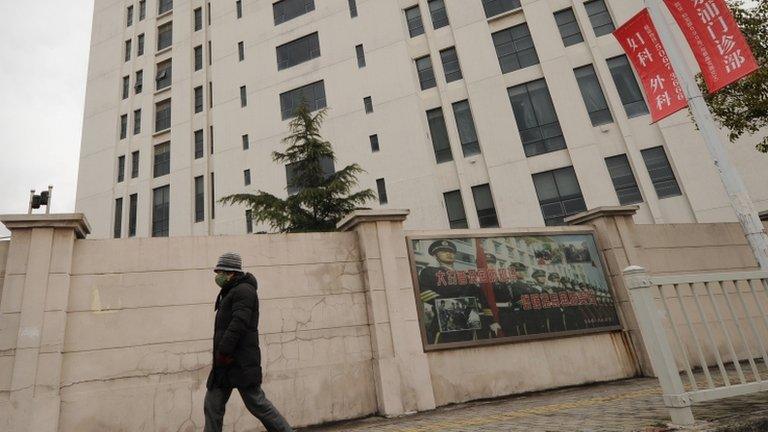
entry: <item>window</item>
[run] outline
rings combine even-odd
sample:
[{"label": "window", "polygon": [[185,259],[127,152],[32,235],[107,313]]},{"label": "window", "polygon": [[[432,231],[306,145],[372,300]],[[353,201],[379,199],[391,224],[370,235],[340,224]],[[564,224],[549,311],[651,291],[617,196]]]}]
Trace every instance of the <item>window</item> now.
[{"label": "window", "polygon": [[127,7],[126,14],[126,27],[128,27],[132,26],[133,22],[134,11],[134,7],[132,5]]},{"label": "window", "polygon": [[139,19],[140,21],[146,18],[146,0],[140,0],[139,3]]},{"label": "window", "polygon": [[145,40],[145,36],[143,32],[142,34],[138,35],[137,40],[137,56],[141,56],[144,54]]},{"label": "window", "polygon": [[113,237],[115,238],[120,238],[122,233],[122,216],[123,198],[117,198],[115,201],[115,211],[114,218]]},{"label": "window", "polygon": [[194,155],[195,159],[203,158],[204,154],[204,131],[201,129],[194,131]]},{"label": "window", "polygon": [[194,47],[194,71],[198,71],[202,69],[203,67],[203,50],[202,45],[201,45]]},{"label": "window", "polygon": [[583,42],[583,38],[574,13],[572,8],[568,8],[554,13],[554,17],[559,29],[564,46],[568,46]]},{"label": "window", "polygon": [[486,17],[490,18],[491,17],[512,10],[520,8],[521,4],[520,0],[482,0],[483,5],[485,12]]},{"label": "window", "polygon": [[370,135],[369,138],[372,153],[373,152],[379,152],[380,150],[379,140],[378,135],[374,134],[375,135]]},{"label": "window", "polygon": [[125,75],[122,79],[122,98],[123,100],[128,98],[129,94],[130,84],[130,77]]},{"label": "window", "polygon": [[169,220],[170,214],[169,210],[170,198],[170,186],[167,185],[153,190],[152,223],[152,237],[167,237],[169,234]]},{"label": "window", "polygon": [[136,135],[140,134],[141,130],[141,109],[138,109],[134,111],[134,114],[133,134]]},{"label": "window", "polygon": [[207,9],[207,25],[210,26],[211,24],[211,4],[209,1],[206,5]]},{"label": "window", "polygon": [[203,86],[199,86],[194,88],[194,113],[198,113],[202,112],[204,107],[203,94]]},{"label": "window", "polygon": [[245,54],[244,49],[244,43],[245,42],[242,41],[238,42],[238,60],[243,62]]},{"label": "window", "polygon": [[240,89],[240,97],[241,107],[246,107],[247,105],[247,91],[246,86],[241,86]]},{"label": "window", "polygon": [[472,187],[472,191],[480,225],[481,228],[493,228],[499,226],[494,204],[489,184],[485,184]]},{"label": "window", "polygon": [[349,9],[350,13],[350,17],[353,18],[357,17],[358,15],[356,0],[348,0]]},{"label": "window", "polygon": [[415,60],[415,62],[418,74],[421,90],[425,90],[436,86],[436,81],[431,61],[430,56],[425,56]]},{"label": "window", "polygon": [[437,163],[447,162],[453,160],[448,133],[443,114],[442,108],[437,108],[426,112],[433,146]]},{"label": "window", "polygon": [[204,221],[204,208],[205,204],[204,191],[204,176],[198,176],[194,178],[195,202],[195,223]]},{"label": "window", "polygon": [[580,90],[582,96],[591,120],[592,125],[596,126],[613,122],[612,116],[594,69],[593,65],[587,65],[576,69],[574,71]]},{"label": "window", "polygon": [[372,102],[372,97],[368,96],[364,98],[364,107],[366,114],[373,113],[374,110]]},{"label": "window", "polygon": [[246,232],[250,234],[251,233],[253,233],[253,218],[252,211],[253,210],[249,209],[245,211],[246,227]]},{"label": "window", "polygon": [[127,63],[131,58],[131,51],[132,47],[131,40],[126,40],[124,49],[125,51],[124,55],[124,59]]},{"label": "window", "polygon": [[468,224],[460,190],[443,193],[450,229],[457,229],[468,228]]},{"label": "window", "polygon": [[446,82],[452,82],[463,78],[455,47],[451,47],[440,51],[441,58],[445,74]]},{"label": "window", "polygon": [[210,41],[209,40],[207,45],[208,47],[208,65],[212,65],[212,42]]},{"label": "window", "polygon": [[238,19],[242,18],[243,14],[242,5],[242,0],[236,0],[236,16]]},{"label": "window", "polygon": [[277,54],[277,58],[278,70],[282,70],[310,60],[320,56],[320,51],[318,33],[311,34],[284,44],[276,48]]},{"label": "window", "polygon": [[364,48],[362,44],[360,44],[355,47],[356,50],[357,62],[359,68],[362,68],[366,66],[366,62]]},{"label": "window", "polygon": [[243,173],[244,177],[244,184],[245,186],[249,186],[251,183],[251,174],[250,169],[246,169]]},{"label": "window", "polygon": [[129,217],[128,236],[133,238],[136,234],[137,216],[137,194],[131,194],[129,197]]},{"label": "window", "polygon": [[167,99],[156,104],[155,131],[156,132],[162,131],[170,128],[171,124],[171,100]]},{"label": "window", "polygon": [[376,180],[378,196],[380,205],[384,205],[388,203],[388,200],[386,188],[385,179],[381,178]]},{"label": "window", "polygon": [[153,166],[154,164],[153,175],[154,178],[160,177],[166,175],[170,173],[170,142],[163,142],[165,143],[158,144],[154,146],[154,159]]},{"label": "window", "polygon": [[249,137],[246,133],[245,135],[242,135],[242,146],[243,150],[248,150],[250,146],[249,141]]},{"label": "window", "polygon": [[644,160],[655,189],[659,199],[682,195],[681,191],[676,179],[673,171],[663,147],[659,146],[641,151]]},{"label": "window", "polygon": [[[299,192],[301,188],[296,183],[298,180],[299,172],[297,166],[298,163],[287,164],[285,167],[286,171],[286,177],[287,191],[289,195],[293,195]],[[329,177],[335,173],[334,161],[330,158],[322,158],[320,161],[322,171],[325,178]]]},{"label": "window", "polygon": [[324,85],[324,81],[319,81],[296,89],[285,92],[280,95],[281,113],[283,121],[284,120],[294,117],[296,110],[303,102],[307,104],[307,108],[311,111],[319,110],[326,107],[326,101]]},{"label": "window", "polygon": [[453,103],[453,110],[461,142],[463,154],[465,157],[481,153],[470,106],[468,100]]},{"label": "window", "polygon": [[156,90],[160,90],[167,87],[171,85],[172,77],[172,63],[170,59],[157,65],[156,86]]},{"label": "window", "polygon": [[140,70],[136,72],[134,89],[136,94],[140,94],[143,90],[143,70]]},{"label": "window", "polygon": [[648,109],[626,55],[622,55],[606,60],[623,104],[626,114],[630,118],[648,114]]},{"label": "window", "polygon": [[606,164],[620,203],[622,205],[628,205],[642,202],[643,199],[626,155],[622,154],[604,159]]},{"label": "window", "polygon": [[310,12],[314,10],[315,8],[314,0],[282,0],[273,4],[274,23],[277,25]]},{"label": "window", "polygon": [[139,174],[140,151],[134,151],[133,153],[132,151],[131,170],[131,178],[137,178]]},{"label": "window", "polygon": [[119,156],[117,161],[118,163],[117,183],[120,183],[124,181],[125,171],[125,156]]},{"label": "window", "polygon": [[202,8],[197,8],[195,9],[194,10],[194,31],[198,31],[201,30],[203,25]]},{"label": "window", "polygon": [[213,86],[211,81],[210,80],[208,84],[209,96],[209,108],[212,108],[213,106]]},{"label": "window", "polygon": [[160,51],[171,46],[173,41],[172,38],[172,22],[169,22],[158,27],[158,39],[157,50]]},{"label": "window", "polygon": [[120,139],[125,139],[127,136],[127,130],[128,116],[129,115],[125,114],[120,116]]},{"label": "window", "polygon": [[585,7],[594,31],[596,37],[597,37],[612,33],[615,29],[613,22],[604,0],[592,0],[584,3],[584,7]]},{"label": "window", "polygon": [[214,151],[214,129],[212,124],[210,127],[209,125],[209,150],[211,155],[213,155]]},{"label": "window", "polygon": [[503,74],[537,64],[539,61],[527,24],[524,23],[513,27],[493,33],[492,37],[501,69]]},{"label": "window", "polygon": [[533,175],[533,180],[546,226],[563,225],[565,217],[579,213],[586,210],[586,205],[579,185],[573,167],[568,167]]},{"label": "window", "polygon": [[424,34],[424,28],[420,12],[420,9],[418,5],[409,8],[404,10],[409,31],[409,34],[411,38]]},{"label": "window", "polygon": [[532,156],[567,148],[545,79],[540,79],[528,83],[509,88],[508,93],[514,113],[526,156]]},{"label": "window", "polygon": [[443,0],[428,0],[428,6],[430,11],[432,23],[435,30],[449,25],[449,21],[445,5]]},{"label": "window", "polygon": [[158,11],[158,15],[161,15],[166,12],[170,11],[173,7],[173,0],[158,0],[159,7]]},{"label": "window", "polygon": [[215,218],[215,202],[216,204],[215,195],[215,185],[214,181],[215,177],[213,172],[211,172],[210,175],[210,218],[213,219]]}]

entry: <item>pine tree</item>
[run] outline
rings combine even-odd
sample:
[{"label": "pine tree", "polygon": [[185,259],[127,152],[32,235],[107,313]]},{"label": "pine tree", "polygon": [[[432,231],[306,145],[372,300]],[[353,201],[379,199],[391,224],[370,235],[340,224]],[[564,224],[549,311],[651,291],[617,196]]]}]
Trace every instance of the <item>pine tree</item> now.
[{"label": "pine tree", "polygon": [[325,108],[313,115],[304,103],[295,111],[295,117],[289,124],[290,134],[281,141],[287,146],[285,152],[273,152],[272,157],[275,162],[289,165],[296,175],[288,179],[288,188],[299,191],[284,200],[261,190],[256,194],[236,194],[223,197],[220,202],[231,205],[244,204],[251,210],[253,220],[258,223],[267,223],[275,232],[320,232],[335,231],[337,223],[346,215],[376,197],[371,188],[352,193],[357,184],[357,176],[365,171],[357,164],[351,164],[333,173],[323,172],[323,161],[335,161],[335,155],[331,143],[323,139],[320,134],[320,128],[328,112]]}]

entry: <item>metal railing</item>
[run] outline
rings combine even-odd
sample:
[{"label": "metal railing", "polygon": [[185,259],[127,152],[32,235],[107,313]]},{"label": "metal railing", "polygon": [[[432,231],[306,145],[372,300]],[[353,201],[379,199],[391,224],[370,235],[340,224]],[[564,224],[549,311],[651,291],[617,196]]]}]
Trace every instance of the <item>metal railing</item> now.
[{"label": "metal railing", "polygon": [[[768,314],[768,272],[748,272],[684,275],[650,277],[642,267],[632,266],[624,270],[624,275],[645,346],[663,391],[665,405],[669,409],[673,424],[690,425],[695,422],[690,406],[697,403],[768,390]],[[681,370],[687,379],[683,382]]]}]

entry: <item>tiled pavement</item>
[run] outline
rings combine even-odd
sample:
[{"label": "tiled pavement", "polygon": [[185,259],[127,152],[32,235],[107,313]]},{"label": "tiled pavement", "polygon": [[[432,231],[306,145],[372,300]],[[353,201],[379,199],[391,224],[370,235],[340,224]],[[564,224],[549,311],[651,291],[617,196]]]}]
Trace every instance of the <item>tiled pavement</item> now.
[{"label": "tiled pavement", "polygon": [[[375,418],[316,428],[302,429],[302,432],[435,432],[439,431],[454,432],[553,432],[557,431],[590,432],[627,431],[658,432],[672,430],[667,427],[668,413],[663,406],[660,387],[655,379],[640,378],[629,380],[549,391],[488,401],[477,402],[440,408],[434,411],[393,419]],[[724,430],[753,431],[768,431],[768,392],[747,397],[734,398],[698,405],[694,409],[694,414],[701,423],[691,430],[699,431],[720,431]],[[753,422],[757,419],[766,419],[766,426],[747,429],[721,428],[743,422],[748,418]]]}]

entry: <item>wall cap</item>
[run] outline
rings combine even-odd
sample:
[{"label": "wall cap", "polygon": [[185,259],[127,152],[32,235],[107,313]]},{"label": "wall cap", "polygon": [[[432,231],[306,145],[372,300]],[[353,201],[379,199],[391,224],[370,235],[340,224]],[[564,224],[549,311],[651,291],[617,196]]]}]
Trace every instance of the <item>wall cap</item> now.
[{"label": "wall cap", "polygon": [[91,228],[84,214],[82,213],[63,213],[61,214],[12,214],[0,215],[0,222],[4,224],[8,230],[35,228],[72,228],[75,232],[76,238],[83,239],[91,232]]},{"label": "wall cap", "polygon": [[599,218],[619,216],[632,216],[636,214],[640,207],[636,205],[629,205],[627,206],[607,206],[599,207],[565,218],[565,222],[570,225],[580,225]]},{"label": "wall cap", "polygon": [[401,222],[405,220],[409,214],[411,210],[403,209],[383,209],[369,210],[355,210],[342,219],[337,225],[337,229],[340,231],[351,231],[359,224],[368,222],[389,221]]}]

